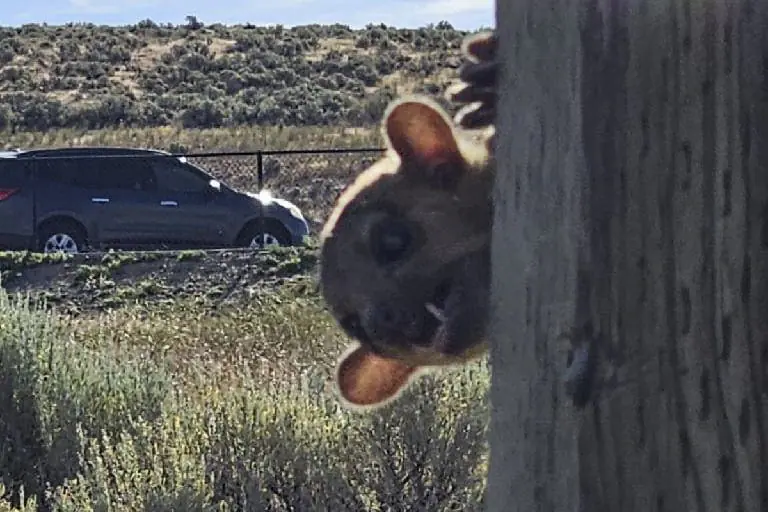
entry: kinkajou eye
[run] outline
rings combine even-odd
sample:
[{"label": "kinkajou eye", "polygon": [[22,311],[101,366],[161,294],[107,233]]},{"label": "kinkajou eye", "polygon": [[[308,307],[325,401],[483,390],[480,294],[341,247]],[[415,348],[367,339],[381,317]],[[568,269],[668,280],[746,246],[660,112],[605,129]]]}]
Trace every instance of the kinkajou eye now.
[{"label": "kinkajou eye", "polygon": [[413,241],[413,237],[409,227],[402,221],[397,219],[389,218],[375,225],[371,232],[371,251],[375,260],[379,263],[383,265],[394,263],[402,259],[408,252]]}]

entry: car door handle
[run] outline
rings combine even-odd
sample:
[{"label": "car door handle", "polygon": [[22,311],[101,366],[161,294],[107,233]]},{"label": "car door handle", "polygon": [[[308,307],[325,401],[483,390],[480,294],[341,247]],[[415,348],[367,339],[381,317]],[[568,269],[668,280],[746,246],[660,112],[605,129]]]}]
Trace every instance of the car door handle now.
[{"label": "car door handle", "polygon": [[110,200],[108,198],[98,197],[92,197],[91,200],[94,203],[108,203]]},{"label": "car door handle", "polygon": [[178,203],[175,201],[161,201],[160,204],[162,206],[178,206]]}]

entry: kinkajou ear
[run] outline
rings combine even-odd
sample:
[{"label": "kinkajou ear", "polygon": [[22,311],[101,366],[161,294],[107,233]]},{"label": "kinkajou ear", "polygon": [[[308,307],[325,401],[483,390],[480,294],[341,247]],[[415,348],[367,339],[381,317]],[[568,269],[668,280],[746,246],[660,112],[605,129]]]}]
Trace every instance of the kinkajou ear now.
[{"label": "kinkajou ear", "polygon": [[386,111],[383,126],[388,143],[399,156],[402,162],[408,162],[412,165],[402,167],[402,171],[441,188],[455,184],[464,172],[464,160],[450,119],[437,104],[424,98],[415,97],[403,99],[393,103]]}]

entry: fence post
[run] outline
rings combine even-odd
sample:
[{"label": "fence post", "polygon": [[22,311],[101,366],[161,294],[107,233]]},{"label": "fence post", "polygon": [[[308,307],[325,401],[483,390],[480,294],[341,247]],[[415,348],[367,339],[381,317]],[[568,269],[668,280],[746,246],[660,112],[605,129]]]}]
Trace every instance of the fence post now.
[{"label": "fence post", "polygon": [[[258,190],[260,194],[263,189],[263,153],[260,149],[256,152],[257,164],[257,172]],[[264,243],[265,223],[264,206],[262,200],[259,201],[260,207],[260,214],[258,222],[259,228],[259,238],[262,244]]]},{"label": "fence post", "polygon": [[260,149],[256,154],[257,160],[257,174],[258,186],[259,192],[263,189],[263,153]]}]

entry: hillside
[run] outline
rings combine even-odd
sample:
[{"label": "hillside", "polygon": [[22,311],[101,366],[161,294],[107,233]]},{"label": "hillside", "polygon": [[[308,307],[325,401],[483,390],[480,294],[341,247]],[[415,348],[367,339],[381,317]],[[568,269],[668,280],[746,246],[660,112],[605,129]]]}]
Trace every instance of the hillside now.
[{"label": "hillside", "polygon": [[314,25],[288,28],[274,27],[206,25],[190,16],[184,26],[159,25],[149,20],[130,26],[98,26],[87,24],[52,26],[31,24],[20,27],[0,27],[0,130],[44,131],[56,128],[95,129],[109,127],[145,127],[175,125],[186,128],[228,127],[249,125],[292,126],[320,125],[369,126],[377,121],[388,101],[398,93],[416,91],[438,96],[455,76],[461,41],[466,34],[443,22],[431,27],[408,30],[376,25],[356,31],[342,25]]}]

